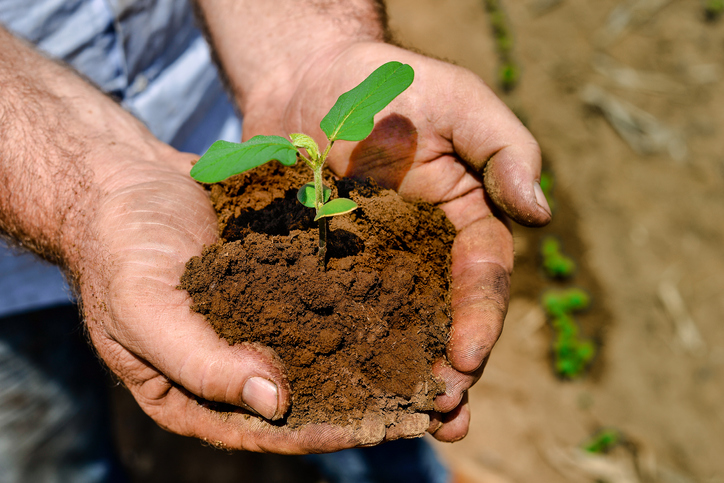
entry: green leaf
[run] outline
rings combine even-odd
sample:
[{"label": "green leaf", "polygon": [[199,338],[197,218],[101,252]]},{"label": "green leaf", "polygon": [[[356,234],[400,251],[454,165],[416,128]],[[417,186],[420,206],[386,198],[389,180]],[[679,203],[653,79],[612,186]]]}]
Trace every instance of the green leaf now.
[{"label": "green leaf", "polygon": [[198,181],[206,183],[212,183],[222,181],[232,176],[260,166],[271,160],[276,160],[289,167],[296,163],[297,148],[286,139],[279,136],[255,136],[244,143],[234,143],[220,140],[215,142],[191,169],[191,176]]},{"label": "green leaf", "polygon": [[[303,205],[309,208],[315,208],[315,188],[314,183],[307,183],[301,187],[298,191],[297,196],[298,201]],[[324,202],[326,203],[329,199],[331,195],[331,190],[328,186],[323,186],[323,190]]]},{"label": "green leaf", "polygon": [[298,148],[302,148],[306,149],[312,161],[316,161],[319,157],[319,149],[317,144],[314,139],[309,136],[302,133],[291,133],[290,137],[292,141],[292,144]]},{"label": "green leaf", "polygon": [[340,215],[349,213],[359,206],[352,200],[345,198],[336,198],[323,205],[317,213],[314,220],[315,221],[319,220],[320,218]]},{"label": "green leaf", "polygon": [[622,435],[618,430],[612,429],[602,429],[587,442],[583,444],[583,449],[591,453],[596,453],[600,454],[607,453],[614,447],[621,443],[623,439]]},{"label": "green leaf", "polygon": [[389,62],[376,69],[372,74],[356,87],[340,96],[330,111],[321,122],[320,126],[327,136],[330,142],[341,140],[360,141],[367,137],[371,132],[374,126],[374,116],[385,107],[396,97],[411,85],[414,77],[414,72],[411,66],[397,62]]}]

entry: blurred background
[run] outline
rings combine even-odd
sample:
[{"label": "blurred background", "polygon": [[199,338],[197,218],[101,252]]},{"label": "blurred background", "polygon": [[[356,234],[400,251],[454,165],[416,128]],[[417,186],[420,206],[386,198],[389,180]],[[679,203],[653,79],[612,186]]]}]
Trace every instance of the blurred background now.
[{"label": "blurred background", "polygon": [[[469,392],[473,418],[466,440],[434,446],[453,469],[458,482],[487,483],[528,482],[661,482],[665,483],[724,482],[724,152],[724,1],[712,0],[387,0],[391,27],[402,44],[471,69],[486,81],[527,125],[542,146],[545,175],[542,182],[554,210],[554,222],[543,230],[515,229],[517,262],[507,323],[482,380]],[[112,390],[121,459],[136,481],[213,481],[316,482],[321,478],[301,459],[266,455],[228,454],[164,432],[140,412],[123,389]]]}]

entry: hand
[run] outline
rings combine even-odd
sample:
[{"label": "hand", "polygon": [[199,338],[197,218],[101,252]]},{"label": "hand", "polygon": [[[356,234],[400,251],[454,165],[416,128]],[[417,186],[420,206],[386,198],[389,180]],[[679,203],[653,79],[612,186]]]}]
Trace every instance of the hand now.
[{"label": "hand", "polygon": [[[163,428],[182,435],[193,436],[219,447],[281,453],[301,453],[329,451],[378,442],[384,435],[384,425],[368,422],[364,427],[348,428],[318,425],[296,430],[276,426],[262,419],[248,417],[249,409],[271,420],[282,417],[290,405],[290,390],[281,361],[271,350],[253,344],[230,346],[217,335],[201,315],[191,312],[189,294],[176,288],[187,260],[201,252],[202,246],[216,241],[216,217],[206,194],[188,175],[194,156],[178,152],[157,142],[149,152],[137,153],[135,147],[114,145],[113,162],[133,152],[133,161],[120,166],[108,179],[90,222],[93,235],[77,258],[82,305],[90,336],[100,356],[128,388],[143,410]],[[211,411],[212,401],[238,407],[234,413]]]},{"label": "hand", "polygon": [[339,51],[327,51],[301,79],[294,95],[280,112],[250,110],[245,113],[244,138],[259,134],[303,132],[314,136],[322,148],[327,143],[318,123],[340,95],[353,87],[383,63],[394,60],[412,65],[416,77],[411,87],[378,115],[375,129],[367,139],[359,143],[337,141],[329,159],[330,167],[340,175],[363,178],[371,176],[384,186],[398,190],[405,197],[439,204],[458,231],[452,250],[452,333],[447,353],[450,365],[439,362],[434,370],[446,381],[447,392],[436,399],[437,414],[433,414],[429,431],[439,440],[454,441],[466,436],[469,420],[466,392],[480,377],[491,350],[500,335],[508,304],[510,274],[513,267],[513,239],[504,214],[525,225],[545,225],[550,219],[550,211],[538,183],[541,163],[538,144],[518,120],[481,80],[466,70],[386,44],[372,42],[352,44]]},{"label": "hand", "polygon": [[[163,428],[228,448],[283,453],[321,452],[380,442],[385,436],[385,425],[380,421],[367,421],[350,429],[317,424],[295,432],[248,415],[250,410],[274,421],[289,409],[290,393],[280,360],[270,350],[250,344],[231,347],[221,340],[201,316],[190,311],[191,302],[186,292],[176,289],[186,261],[216,239],[216,218],[205,193],[188,175],[193,155],[179,153],[155,139],[144,127],[118,104],[59,63],[48,60],[0,28],[1,119],[9,119],[0,138],[2,189],[0,193],[0,224],[5,232],[47,258],[63,265],[77,285],[88,333],[100,356],[132,393],[142,408]],[[217,412],[206,408],[220,402],[238,410]],[[410,434],[405,428],[416,424],[414,418],[401,422],[401,434]]]}]

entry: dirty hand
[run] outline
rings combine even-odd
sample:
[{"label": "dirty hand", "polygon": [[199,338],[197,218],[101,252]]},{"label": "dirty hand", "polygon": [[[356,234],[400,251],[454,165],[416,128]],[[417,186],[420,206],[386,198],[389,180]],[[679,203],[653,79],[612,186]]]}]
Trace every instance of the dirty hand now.
[{"label": "dirty hand", "polygon": [[[194,157],[160,144],[144,159],[121,165],[108,178],[90,221],[92,235],[73,267],[79,275],[84,314],[90,336],[100,356],[128,388],[142,409],[162,427],[175,433],[199,438],[218,447],[280,453],[324,452],[378,442],[384,435],[384,424],[345,428],[321,424],[294,430],[267,422],[283,417],[291,403],[290,389],[281,360],[272,350],[253,344],[230,345],[217,335],[203,316],[191,311],[189,294],[177,288],[187,260],[217,239],[215,214],[203,189],[187,175]],[[264,417],[249,417],[250,412]]]},{"label": "dirty hand", "polygon": [[[289,453],[330,451],[379,441],[384,434],[384,425],[343,428],[320,424],[293,431],[267,422],[282,417],[290,405],[290,389],[280,360],[272,351],[252,345],[229,346],[200,315],[191,311],[189,294],[177,288],[187,260],[217,239],[216,217],[206,193],[188,174],[195,156],[178,152],[159,141],[137,120],[111,99],[61,64],[44,57],[0,28],[0,117],[3,121],[0,204],[0,225],[4,231],[46,257],[64,265],[77,287],[88,333],[100,357],[130,391],[143,410],[162,427],[182,435],[198,437],[214,445],[235,449]],[[216,403],[225,403],[225,412],[209,410]],[[251,412],[261,414],[264,418],[248,416]]]},{"label": "dirty hand", "polygon": [[541,160],[537,143],[514,115],[477,76],[464,69],[379,42],[355,43],[339,51],[327,51],[302,78],[289,102],[277,112],[250,110],[245,113],[244,135],[247,139],[256,134],[303,132],[312,134],[323,147],[326,139],[318,124],[340,94],[352,88],[380,65],[393,60],[410,64],[416,73],[412,86],[377,116],[375,129],[367,139],[359,143],[338,141],[330,155],[329,164],[338,175],[364,178],[371,176],[384,186],[398,190],[405,197],[439,204],[458,231],[452,250],[452,333],[448,348],[449,365],[441,362],[436,367],[436,373],[446,381],[446,393],[438,397],[429,431],[439,440],[452,441],[465,437],[470,418],[466,392],[480,377],[491,350],[500,335],[508,303],[510,274],[513,267],[513,240],[505,215],[524,225],[539,226],[550,221],[550,211],[538,183]]}]

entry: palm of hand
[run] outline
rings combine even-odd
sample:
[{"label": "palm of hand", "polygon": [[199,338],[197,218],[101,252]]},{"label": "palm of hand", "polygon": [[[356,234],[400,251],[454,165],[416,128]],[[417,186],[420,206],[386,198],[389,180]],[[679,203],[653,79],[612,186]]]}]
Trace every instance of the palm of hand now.
[{"label": "palm of hand", "polygon": [[[255,345],[230,346],[217,335],[202,316],[191,312],[188,294],[176,288],[187,260],[217,239],[215,214],[202,188],[188,177],[192,156],[175,153],[174,168],[152,166],[140,173],[129,173],[106,195],[94,218],[103,222],[96,226],[93,257],[87,257],[81,278],[83,306],[90,336],[100,356],[129,389],[143,410],[165,429],[184,435],[197,437],[220,447],[282,453],[302,453],[337,450],[358,445],[379,442],[384,435],[384,427],[361,427],[356,430],[320,425],[293,431],[275,426],[259,418],[249,418],[243,400],[245,383],[251,378],[259,377],[276,382],[279,392],[279,416],[289,407],[290,395],[282,364],[272,351]],[[239,407],[233,413],[209,411],[210,402],[220,402]]]},{"label": "palm of hand", "polygon": [[466,435],[469,419],[466,392],[480,377],[490,352],[500,334],[507,309],[509,278],[513,265],[513,245],[511,233],[504,216],[494,216],[500,209],[524,224],[546,224],[549,215],[537,205],[533,184],[539,174],[540,160],[537,144],[515,117],[478,78],[465,70],[384,44],[354,46],[330,63],[327,71],[315,71],[315,77],[306,77],[280,117],[257,117],[258,113],[250,112],[245,119],[245,138],[257,134],[305,132],[321,141],[325,138],[317,123],[340,95],[385,61],[396,60],[411,64],[416,72],[415,80],[409,89],[378,115],[378,121],[371,135],[359,144],[338,140],[328,159],[330,167],[339,175],[362,178],[373,177],[383,186],[398,190],[405,197],[439,204],[458,231],[451,254],[453,329],[448,351],[449,365],[440,363],[435,370],[446,381],[447,391],[435,401],[440,414],[434,414],[430,430],[441,440],[456,440]]}]

